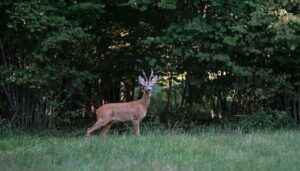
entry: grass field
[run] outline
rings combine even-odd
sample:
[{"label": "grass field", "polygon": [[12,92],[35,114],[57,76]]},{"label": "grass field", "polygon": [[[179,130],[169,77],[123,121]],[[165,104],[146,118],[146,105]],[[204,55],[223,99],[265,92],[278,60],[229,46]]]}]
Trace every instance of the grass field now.
[{"label": "grass field", "polygon": [[42,134],[31,133],[17,134],[14,133],[1,135],[0,146],[0,170],[95,170],[126,170],[130,171],[139,170],[143,171],[152,170],[157,170],[161,171],[170,170],[214,170],[218,171],[225,170],[252,170],[274,171],[279,170],[300,171],[300,130],[258,131],[247,133],[243,133],[239,131],[225,131],[210,129],[203,130],[187,132],[169,131],[148,131],[140,137],[136,137],[128,133],[112,133],[104,137],[97,134],[86,138],[82,133]]}]

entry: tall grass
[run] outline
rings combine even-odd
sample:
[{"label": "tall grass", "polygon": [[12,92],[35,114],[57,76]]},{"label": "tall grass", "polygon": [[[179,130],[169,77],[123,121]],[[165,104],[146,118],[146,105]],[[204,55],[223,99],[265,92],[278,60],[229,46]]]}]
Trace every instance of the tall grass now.
[{"label": "tall grass", "polygon": [[239,131],[231,131],[209,128],[205,129],[193,130],[189,132],[169,130],[156,130],[152,131],[146,130],[141,137],[134,136],[131,132],[117,133],[112,132],[108,135],[103,137],[97,134],[89,137],[84,136],[83,130],[67,132],[45,132],[41,131],[33,132],[26,132],[22,131],[2,133],[0,143],[0,166],[1,170],[128,170],[132,171],[137,170],[215,170],[273,170],[300,170],[300,130],[258,131],[246,133]]}]

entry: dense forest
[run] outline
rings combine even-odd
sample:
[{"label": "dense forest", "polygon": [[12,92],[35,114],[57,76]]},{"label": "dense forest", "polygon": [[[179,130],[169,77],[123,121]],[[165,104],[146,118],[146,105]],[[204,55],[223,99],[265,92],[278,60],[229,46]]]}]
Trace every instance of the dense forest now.
[{"label": "dense forest", "polygon": [[151,105],[147,117],[171,126],[177,123],[190,124],[201,124],[201,120],[210,118],[210,112],[222,115],[222,122],[253,116],[248,121],[255,122],[266,118],[284,125],[288,119],[300,122],[300,0],[142,0],[42,0],[1,0],[0,5],[0,123],[9,122],[16,126],[31,128],[41,127],[48,128],[58,128],[62,126],[88,126],[95,118],[92,108],[96,108],[103,104],[113,102],[128,102],[141,96],[138,79],[143,70],[149,74],[152,68],[158,76],[158,84],[153,88]]}]

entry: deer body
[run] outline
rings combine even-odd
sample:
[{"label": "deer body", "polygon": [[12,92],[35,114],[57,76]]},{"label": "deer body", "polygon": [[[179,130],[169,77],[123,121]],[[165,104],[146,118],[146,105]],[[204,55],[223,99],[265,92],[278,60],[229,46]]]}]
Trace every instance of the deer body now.
[{"label": "deer body", "polygon": [[124,103],[112,103],[106,104],[98,108],[96,111],[97,120],[102,119],[118,122],[126,121],[130,121],[134,118],[138,118],[143,119],[146,115],[147,109],[149,105],[150,101],[150,96],[148,95],[144,92],[143,96],[140,100]]},{"label": "deer body", "polygon": [[[118,122],[131,121],[133,124],[135,132],[135,133],[138,137],[140,134],[139,126],[141,121],[146,115],[150,102],[150,96],[151,98],[150,92],[152,88],[152,87],[156,82],[157,78],[156,76],[152,79],[151,80],[152,73],[150,77],[150,82],[146,81],[142,81],[140,77],[139,79],[140,83],[144,86],[143,95],[139,100],[123,103],[112,103],[106,104],[100,107],[96,110],[96,114],[97,120],[95,124],[87,130],[87,135],[89,135],[94,131],[99,128],[103,127],[102,131],[101,132],[102,134],[106,134],[109,130],[112,125],[113,124]],[[147,82],[150,86],[151,84],[150,88],[146,86]]]}]

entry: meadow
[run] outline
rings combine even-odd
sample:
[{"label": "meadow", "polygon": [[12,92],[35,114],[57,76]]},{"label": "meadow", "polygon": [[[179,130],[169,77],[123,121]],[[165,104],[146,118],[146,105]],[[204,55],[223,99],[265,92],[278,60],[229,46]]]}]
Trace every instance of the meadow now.
[{"label": "meadow", "polygon": [[136,137],[130,131],[121,133],[119,132],[112,132],[104,137],[97,134],[87,137],[84,135],[83,130],[79,131],[57,132],[46,131],[24,132],[16,132],[2,133],[0,141],[0,166],[1,170],[126,170],[130,171],[139,170],[147,171],[154,170],[160,170],[165,171],[172,170],[213,170],[217,171],[224,170],[270,170],[274,171],[279,170],[287,170],[292,171],[300,170],[300,130],[296,129],[288,130],[279,130],[275,131],[265,130],[244,132],[239,130],[225,130],[210,128],[187,131],[165,130],[160,130],[144,131],[141,137]]}]

